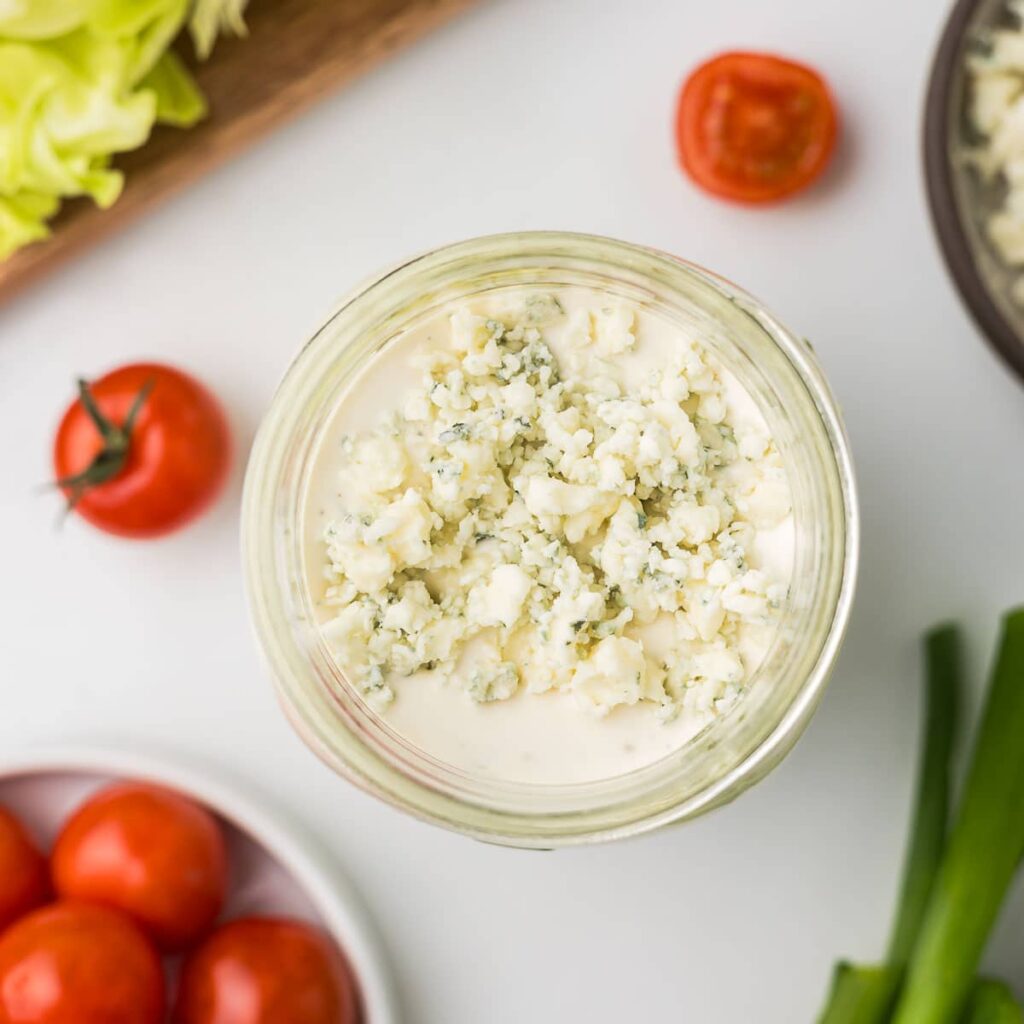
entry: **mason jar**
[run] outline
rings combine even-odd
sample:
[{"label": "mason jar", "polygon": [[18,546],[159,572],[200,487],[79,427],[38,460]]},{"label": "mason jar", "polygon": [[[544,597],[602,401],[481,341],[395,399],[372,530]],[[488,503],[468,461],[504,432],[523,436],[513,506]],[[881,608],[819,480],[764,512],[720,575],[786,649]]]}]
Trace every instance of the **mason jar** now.
[{"label": "mason jar", "polygon": [[[858,519],[849,446],[836,405],[810,346],[779,323],[757,300],[710,272],[659,251],[605,238],[554,232],[528,232],[480,238],[440,248],[396,267],[351,293],[298,353],[278,389],[251,451],[243,503],[243,553],[252,618],[287,716],[312,750],[341,775],[395,807],[431,822],[482,840],[530,848],[549,848],[630,836],[697,816],[736,797],[766,774],[790,750],[817,706],[837,656],[853,600],[858,548]],[[486,777],[442,763],[401,736],[363,700],[334,659],[318,629],[305,572],[302,518],[315,453],[341,397],[367,364],[404,333],[452,303],[511,288],[580,286],[640,305],[695,337],[738,379],[760,408],[789,475],[795,542],[792,581],[770,648],[739,699],[684,746],[654,763],[613,778],[568,784],[512,782]]]}]

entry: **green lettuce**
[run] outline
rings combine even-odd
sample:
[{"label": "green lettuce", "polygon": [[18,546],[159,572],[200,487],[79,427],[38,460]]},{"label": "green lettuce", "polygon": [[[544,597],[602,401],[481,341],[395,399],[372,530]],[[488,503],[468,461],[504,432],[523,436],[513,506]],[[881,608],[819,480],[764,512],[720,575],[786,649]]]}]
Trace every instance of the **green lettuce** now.
[{"label": "green lettuce", "polygon": [[74,34],[61,39],[61,45],[16,43],[0,44],[0,196],[8,198],[30,193],[57,198],[88,194],[101,206],[111,205],[121,190],[120,174],[108,168],[111,153],[139,146],[147,139],[156,114],[156,100],[152,92],[124,93],[113,80],[86,79],[64,54],[77,46]]},{"label": "green lettuce", "polygon": [[156,115],[159,122],[178,127],[189,127],[204,117],[208,109],[205,98],[180,58],[172,51],[168,51],[160,59],[155,66],[140,82],[140,88],[153,93],[156,99]]},{"label": "green lettuce", "polygon": [[91,0],[4,0],[0,5],[0,37],[16,40],[49,39],[73,30],[83,25],[93,4]]},{"label": "green lettuce", "polygon": [[143,146],[157,122],[187,129],[207,114],[206,101],[185,64],[169,47],[187,23],[200,56],[208,55],[220,30],[244,33],[242,15],[246,0],[0,0],[0,259],[48,234],[47,224],[65,197],[88,196],[102,208],[116,201],[123,186],[123,174],[111,165],[114,155]]},{"label": "green lettuce", "polygon": [[203,59],[210,55],[219,32],[229,32],[238,36],[243,36],[247,33],[243,15],[248,0],[196,0],[189,26],[197,53]]},{"label": "green lettuce", "polygon": [[[164,0],[160,7],[153,12],[154,16],[138,32],[118,39],[128,38],[131,46],[131,61],[128,70],[130,84],[134,85],[152,70],[182,28],[188,11],[190,0]],[[120,4],[124,0],[116,0]]]},{"label": "green lettuce", "polygon": [[55,213],[60,201],[53,195],[25,192],[10,196],[0,196],[0,261],[5,259],[20,247],[47,237],[48,231],[45,221]]}]

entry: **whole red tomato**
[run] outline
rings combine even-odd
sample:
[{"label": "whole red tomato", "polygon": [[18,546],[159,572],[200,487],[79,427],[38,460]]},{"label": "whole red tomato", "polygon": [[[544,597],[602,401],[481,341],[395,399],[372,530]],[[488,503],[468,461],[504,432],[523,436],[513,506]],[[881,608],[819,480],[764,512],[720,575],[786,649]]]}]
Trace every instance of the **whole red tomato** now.
[{"label": "whole red tomato", "polygon": [[129,918],[108,908],[76,903],[58,903],[31,913],[10,927],[0,939],[0,1024],[161,1024],[164,1010],[164,981],[159,958],[149,941]]},{"label": "whole red tomato", "polygon": [[220,926],[184,963],[173,1018],[174,1024],[354,1024],[358,1019],[357,1000],[351,976],[339,951],[317,930],[302,922],[267,918],[245,918]]},{"label": "whole red tomato", "polygon": [[160,787],[139,783],[123,783],[108,787],[87,801],[65,824],[52,851],[52,867],[55,889],[63,897],[105,904],[130,914],[165,950],[177,950],[192,944],[210,928],[223,906],[227,882],[227,857],[222,830],[209,812],[188,798]]},{"label": "whole red tomato", "polygon": [[222,488],[230,460],[230,437],[220,404],[202,384],[179,370],[161,364],[136,364],[119,368],[90,384],[79,381],[79,397],[66,411],[56,434],[53,456],[56,479],[72,509],[98,528],[123,537],[146,538],[168,533],[190,522],[212,502]]},{"label": "whole red tomato", "polygon": [[49,892],[49,875],[46,860],[35,845],[20,821],[4,808],[0,806],[0,932],[17,918],[45,902]]}]

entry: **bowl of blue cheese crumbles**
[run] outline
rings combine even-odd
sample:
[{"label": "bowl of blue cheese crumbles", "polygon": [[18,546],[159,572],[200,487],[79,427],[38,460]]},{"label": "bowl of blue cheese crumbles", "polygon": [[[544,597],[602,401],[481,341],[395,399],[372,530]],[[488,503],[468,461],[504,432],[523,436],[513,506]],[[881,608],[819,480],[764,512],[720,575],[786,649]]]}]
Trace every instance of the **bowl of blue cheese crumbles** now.
[{"label": "bowl of blue cheese crumbles", "polygon": [[[254,612],[289,713],[311,745],[338,769],[401,807],[453,827],[528,846],[568,839],[559,820],[572,817],[582,839],[607,830],[580,823],[588,815],[641,815],[636,827],[653,826],[652,800],[675,800],[665,815],[693,813],[737,767],[753,776],[807,719],[838,645],[852,588],[856,527],[846,442],[808,349],[796,341],[787,353],[768,318],[747,348],[725,320],[747,299],[669,257],[606,240],[538,233],[465,243],[409,263],[351,299],[297,359],[260,434],[247,483],[246,528]],[[718,315],[672,289],[676,275],[723,303]],[[284,557],[290,584],[267,592],[266,566]],[[307,424],[285,427],[274,415],[286,405]],[[648,276],[628,264],[634,253],[656,264]]]},{"label": "bowl of blue cheese crumbles", "polygon": [[1016,0],[957,0],[948,19],[930,72],[924,124],[924,159],[930,209],[943,256],[965,304],[988,341],[1018,375],[1024,376],[1024,4]]}]

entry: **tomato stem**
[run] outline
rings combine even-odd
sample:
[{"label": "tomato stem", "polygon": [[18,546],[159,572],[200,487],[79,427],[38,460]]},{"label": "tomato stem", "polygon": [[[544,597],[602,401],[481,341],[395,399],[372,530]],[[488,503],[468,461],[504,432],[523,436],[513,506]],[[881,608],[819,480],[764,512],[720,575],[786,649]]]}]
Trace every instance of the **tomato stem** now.
[{"label": "tomato stem", "polygon": [[57,485],[67,492],[67,510],[72,510],[89,489],[114,478],[123,470],[131,445],[131,435],[138,416],[154,385],[153,379],[147,380],[135,397],[122,425],[115,424],[102,413],[86,380],[78,379],[79,400],[103,441],[103,446],[87,467],[79,473],[56,480]]}]

